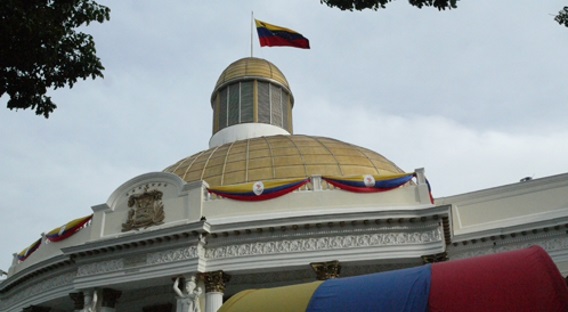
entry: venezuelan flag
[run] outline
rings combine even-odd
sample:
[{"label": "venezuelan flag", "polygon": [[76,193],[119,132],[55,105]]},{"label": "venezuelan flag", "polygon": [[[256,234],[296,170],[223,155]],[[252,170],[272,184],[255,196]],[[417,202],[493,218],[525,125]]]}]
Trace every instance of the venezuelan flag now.
[{"label": "venezuelan flag", "polygon": [[286,46],[299,48],[306,49],[310,49],[309,40],[300,34],[293,30],[286,28],[274,25],[269,24],[255,19],[256,25],[261,47],[268,46],[268,47],[279,46]]}]

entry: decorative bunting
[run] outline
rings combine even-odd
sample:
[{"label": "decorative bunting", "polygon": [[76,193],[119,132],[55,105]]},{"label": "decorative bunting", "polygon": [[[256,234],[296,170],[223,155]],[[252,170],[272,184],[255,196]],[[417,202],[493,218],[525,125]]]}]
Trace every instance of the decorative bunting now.
[{"label": "decorative bunting", "polygon": [[46,234],[47,239],[52,242],[58,242],[66,239],[74,234],[82,228],[87,223],[92,219],[93,215],[90,215],[85,217],[76,219],[60,227],[56,228],[52,230]]},{"label": "decorative bunting", "polygon": [[435,200],[432,194],[432,191],[431,186],[428,180],[428,179],[425,178],[425,181],[427,185],[429,193],[430,200],[433,205],[435,202]]},{"label": "decorative bunting", "polygon": [[30,255],[38,249],[41,244],[41,238],[40,238],[28,247],[22,251],[17,255],[17,257],[19,261],[23,261],[27,259]]},{"label": "decorative bunting", "polygon": [[403,173],[398,175],[383,176],[371,175],[347,177],[322,177],[322,179],[332,185],[341,189],[353,192],[362,193],[381,192],[400,187],[410,181],[415,175],[415,173]]},{"label": "decorative bunting", "polygon": [[260,201],[275,198],[289,193],[301,187],[309,182],[310,178],[304,178],[302,179],[292,179],[273,181],[268,181],[264,182],[260,181],[255,182],[229,186],[223,186],[211,188],[208,188],[208,191],[219,196],[236,200],[247,201]]}]

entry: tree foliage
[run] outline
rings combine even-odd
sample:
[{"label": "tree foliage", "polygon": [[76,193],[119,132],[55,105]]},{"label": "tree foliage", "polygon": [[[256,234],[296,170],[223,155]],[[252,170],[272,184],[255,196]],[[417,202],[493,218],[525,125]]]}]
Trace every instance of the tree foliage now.
[{"label": "tree foliage", "polygon": [[561,10],[559,12],[557,16],[555,17],[555,21],[556,21],[561,25],[568,27],[568,5]]},{"label": "tree foliage", "polygon": [[[330,7],[334,7],[343,10],[350,10],[348,11],[370,9],[375,10],[382,9],[386,8],[386,4],[395,0],[320,0],[320,3],[323,3]],[[433,7],[439,10],[443,10],[448,9],[457,8],[457,0],[409,0],[409,3],[413,6],[420,8],[427,7]]]},{"label": "tree foliage", "polygon": [[110,9],[91,0],[0,0],[0,97],[6,94],[10,97],[7,104],[9,109],[35,109],[35,113],[48,118],[57,106],[46,94],[49,88],[57,89],[67,86],[71,87],[80,79],[103,77],[104,66],[96,55],[95,43],[91,35],[77,31],[77,28],[95,21],[101,23],[110,18]]},{"label": "tree foliage", "polygon": [[[386,5],[395,0],[320,0],[321,3],[333,8],[338,8],[342,10],[350,10],[348,11],[369,9],[376,10],[386,8]],[[420,8],[427,7],[433,7],[439,10],[453,9],[457,8],[457,0],[409,0],[409,3],[413,6]],[[568,7],[564,7],[555,18],[555,21],[564,26],[568,27]]]}]

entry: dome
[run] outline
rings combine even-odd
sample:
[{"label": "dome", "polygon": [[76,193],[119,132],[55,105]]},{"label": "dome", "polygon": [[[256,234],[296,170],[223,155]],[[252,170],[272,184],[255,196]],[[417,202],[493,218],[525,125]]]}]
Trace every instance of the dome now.
[{"label": "dome", "polygon": [[236,81],[251,79],[266,80],[277,84],[286,89],[290,94],[290,88],[287,80],[284,75],[280,70],[280,69],[270,62],[264,59],[251,57],[247,57],[236,61],[229,65],[221,74],[215,86],[213,93],[213,98],[219,89],[226,85]]},{"label": "dome", "polygon": [[349,176],[369,174],[376,175],[390,175],[404,172],[392,162],[383,156],[371,150],[330,138],[302,135],[277,135],[236,141],[206,150],[183,159],[163,170],[177,175],[187,182],[204,180],[211,186],[231,185],[262,180],[286,179],[291,178],[305,178],[313,175],[342,176]]},{"label": "dome", "polygon": [[209,146],[211,148],[234,141],[278,134],[293,134],[292,110],[294,101],[288,82],[282,72],[272,63],[264,59],[248,57],[232,63],[222,72],[211,95],[211,106],[213,111],[212,136]]}]

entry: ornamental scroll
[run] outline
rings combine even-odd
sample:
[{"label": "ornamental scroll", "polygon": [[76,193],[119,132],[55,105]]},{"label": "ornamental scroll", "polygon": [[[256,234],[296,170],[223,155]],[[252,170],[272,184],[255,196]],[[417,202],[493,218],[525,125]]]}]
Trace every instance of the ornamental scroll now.
[{"label": "ornamental scroll", "polygon": [[128,202],[128,207],[132,208],[128,211],[128,218],[127,222],[122,224],[122,233],[133,229],[146,228],[156,225],[162,224],[165,217],[163,204],[162,201],[162,197],[163,193],[157,190],[148,191],[147,189],[141,194],[135,194],[130,196]]}]

